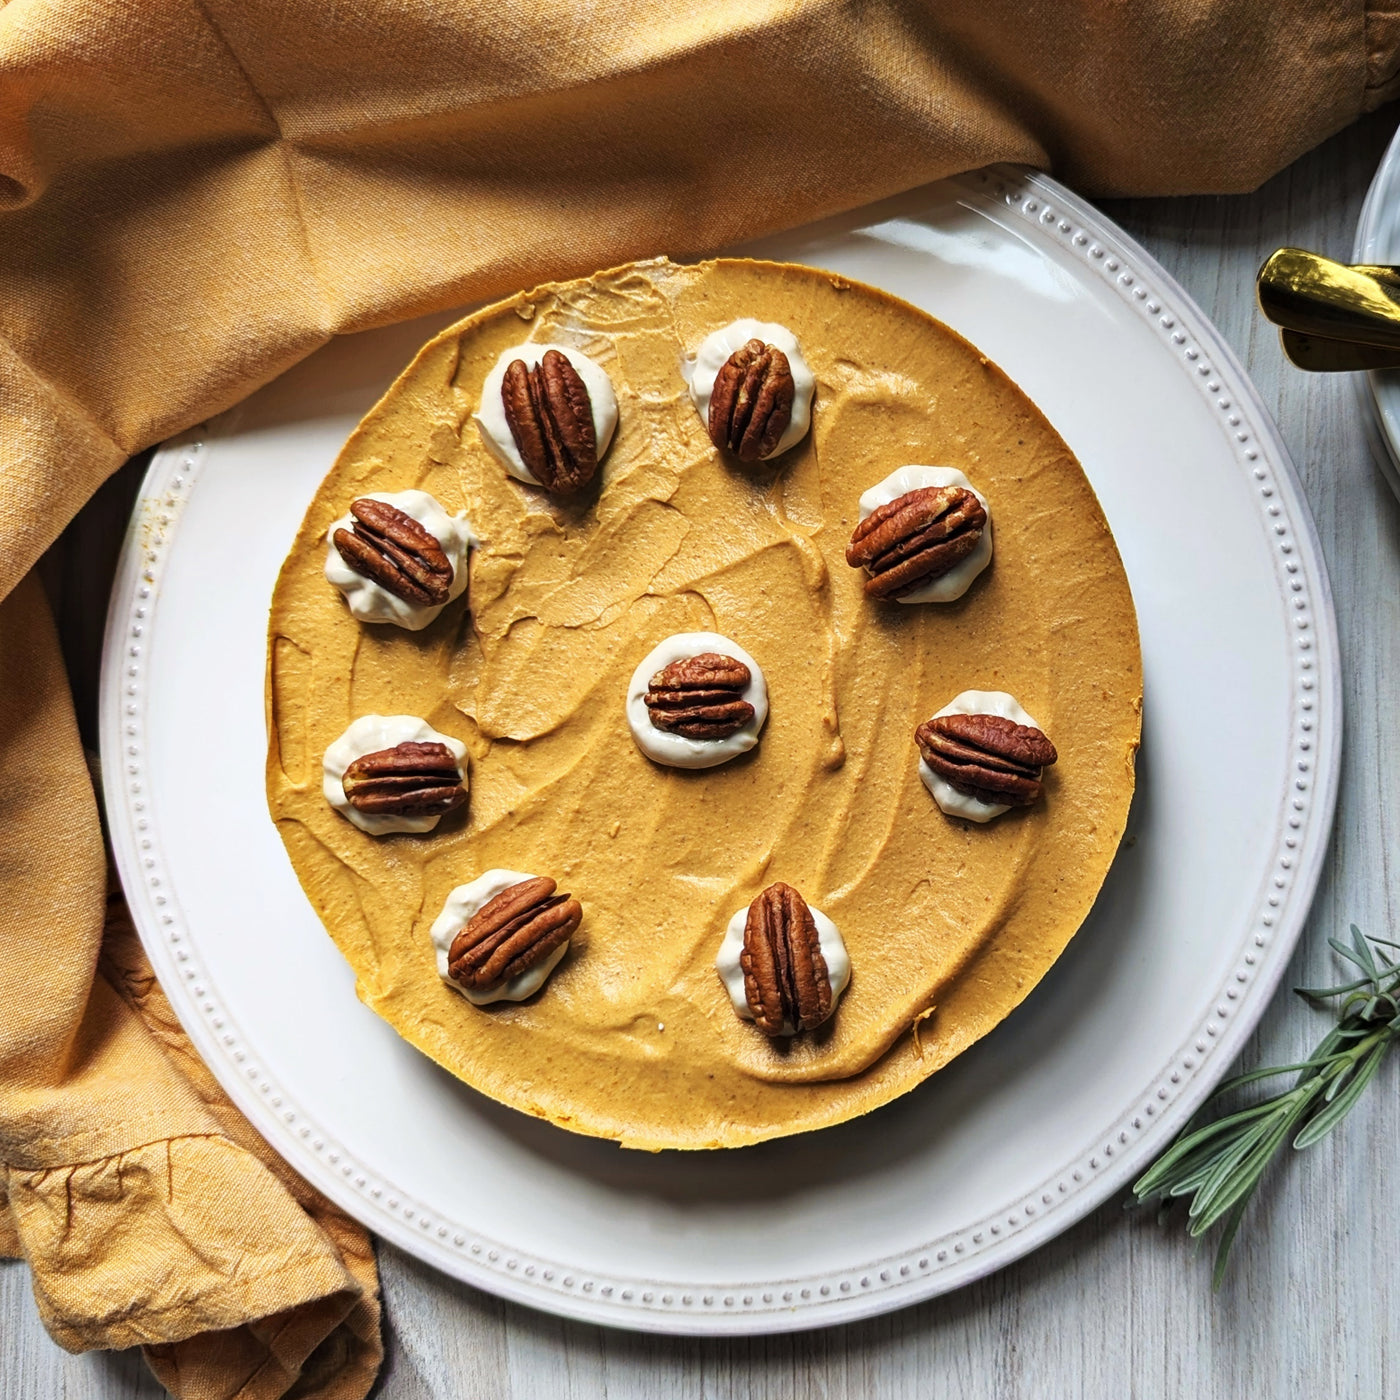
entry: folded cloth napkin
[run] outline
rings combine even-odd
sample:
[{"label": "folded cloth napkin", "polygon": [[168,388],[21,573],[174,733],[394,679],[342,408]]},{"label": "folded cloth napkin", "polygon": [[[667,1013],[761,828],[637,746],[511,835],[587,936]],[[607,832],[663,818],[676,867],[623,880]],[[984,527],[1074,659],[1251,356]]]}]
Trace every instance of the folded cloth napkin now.
[{"label": "folded cloth napkin", "polygon": [[0,1245],[24,1251],[49,1330],[71,1349],[142,1343],[163,1382],[185,1396],[362,1395],[379,1359],[373,1263],[364,1234],[280,1165],[232,1108],[186,1044],[123,919],[107,926],[103,850],[53,629],[31,566],[101,481],[133,452],[231,405],[333,336],[652,253],[697,254],[998,160],[1046,166],[1091,193],[1134,194],[1245,190],[1397,89],[1400,17],[1381,0],[706,0],[493,0],[244,0],[0,1],[0,664],[0,1181]]},{"label": "folded cloth napkin", "polygon": [[101,834],[46,601],[36,578],[23,580],[0,606],[0,883],[5,898],[0,963],[0,1250],[30,1260],[39,1312],[56,1341],[71,1349],[144,1345],[150,1366],[171,1391],[190,1400],[275,1400],[296,1383],[296,1395],[350,1400],[367,1392],[382,1359],[374,1258],[366,1233],[289,1171],[233,1107],[192,1049],[152,973],[119,896],[108,897]]}]

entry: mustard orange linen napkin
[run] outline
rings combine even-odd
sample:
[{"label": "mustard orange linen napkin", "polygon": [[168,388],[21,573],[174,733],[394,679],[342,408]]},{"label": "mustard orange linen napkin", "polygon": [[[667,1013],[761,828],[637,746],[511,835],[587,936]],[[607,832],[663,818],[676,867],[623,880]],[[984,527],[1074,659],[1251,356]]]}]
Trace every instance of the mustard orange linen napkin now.
[{"label": "mustard orange linen napkin", "polygon": [[0,1249],[29,1258],[40,1315],[57,1342],[72,1349],[145,1345],[148,1362],[169,1389],[192,1400],[275,1400],[298,1382],[297,1395],[350,1400],[369,1389],[381,1358],[375,1264],[366,1233],[292,1174],[234,1109],[190,1046],[151,972],[119,896],[107,899],[101,833],[46,604],[36,578],[28,578],[0,606],[0,887],[4,892],[0,982]]},{"label": "mustard orange linen napkin", "polygon": [[0,668],[0,1154],[9,1209],[0,1206],[0,1247],[24,1250],[47,1326],[69,1348],[144,1344],[161,1380],[183,1396],[362,1395],[379,1358],[372,1260],[363,1234],[276,1163],[189,1051],[128,930],[117,921],[102,945],[105,863],[51,623],[29,569],[98,484],[131,453],[229,406],[334,335],[659,252],[696,254],[994,161],[1028,161],[1095,193],[1245,190],[1397,89],[1400,18],[1381,0],[635,0],[337,0],[13,0],[0,6]]}]

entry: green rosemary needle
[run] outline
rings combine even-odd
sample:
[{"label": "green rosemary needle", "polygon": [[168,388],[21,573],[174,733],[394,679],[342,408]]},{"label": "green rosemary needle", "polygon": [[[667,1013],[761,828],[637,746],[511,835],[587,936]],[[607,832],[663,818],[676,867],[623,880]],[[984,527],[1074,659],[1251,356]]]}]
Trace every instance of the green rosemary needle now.
[{"label": "green rosemary needle", "polygon": [[[1203,1110],[1132,1188],[1138,1202],[1159,1201],[1165,1209],[1178,1197],[1189,1196],[1190,1236],[1197,1237],[1223,1222],[1212,1279],[1218,1289],[1231,1247],[1247,1205],[1272,1160],[1290,1135],[1294,1149],[1310,1147],[1334,1128],[1358,1100],[1400,1033],[1400,964],[1386,952],[1400,944],[1366,937],[1352,924],[1352,946],[1330,937],[1329,945],[1362,974],[1354,980],[1334,987],[1295,990],[1316,1006],[1341,996],[1337,1024],[1306,1061],[1256,1070],[1233,1077],[1218,1087]],[[1212,1105],[1243,1085],[1287,1074],[1298,1075],[1291,1088],[1202,1124]]]}]

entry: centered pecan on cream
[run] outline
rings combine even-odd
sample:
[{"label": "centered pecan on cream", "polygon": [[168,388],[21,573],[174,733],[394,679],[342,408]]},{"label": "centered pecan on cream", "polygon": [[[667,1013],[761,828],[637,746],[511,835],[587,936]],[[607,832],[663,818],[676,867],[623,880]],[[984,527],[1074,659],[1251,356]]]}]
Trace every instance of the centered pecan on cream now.
[{"label": "centered pecan on cream", "polygon": [[347,767],[341,784],[348,802],[358,811],[370,816],[416,816],[443,815],[463,805],[467,799],[464,776],[456,756],[441,742],[406,741],[396,746],[362,755]]},{"label": "centered pecan on cream", "polygon": [[993,805],[1029,806],[1041,795],[1043,769],[1057,762],[1056,748],[1041,730],[992,714],[952,714],[930,719],[916,728],[915,738],[921,757],[931,770],[961,792]]},{"label": "centered pecan on cream", "polygon": [[833,1003],[830,979],[812,912],[802,895],[792,886],[778,882],[766,888],[749,906],[740,961],[746,999],[756,1026],[768,1036],[791,1035],[815,1027],[830,1015]]},{"label": "centered pecan on cream", "polygon": [[551,348],[532,369],[519,359],[511,362],[504,375],[501,392],[505,417],[522,460],[536,480],[552,494],[566,496],[582,490],[593,479],[599,463],[590,392],[566,355]]},{"label": "centered pecan on cream", "polygon": [[878,599],[897,598],[915,590],[948,573],[971,554],[979,542],[987,523],[987,512],[972,490],[955,486],[917,488],[876,509],[856,527],[846,551],[847,563],[869,572],[863,588],[866,595]]},{"label": "centered pecan on cream", "polygon": [[454,938],[448,952],[448,976],[471,991],[487,991],[503,985],[541,963],[572,937],[582,919],[582,906],[569,893],[556,893],[556,881],[547,877],[535,877],[511,886],[487,902]]},{"label": "centered pecan on cream", "polygon": [[754,338],[733,353],[719,371],[712,388],[707,424],[709,436],[716,446],[734,453],[741,461],[752,462],[771,456],[790,423],[796,387],[786,353],[775,346]]},{"label": "centered pecan on cream", "polygon": [[340,556],[352,570],[375,582],[397,598],[419,606],[436,606],[447,602],[455,571],[436,537],[417,520],[391,504],[365,496],[351,502],[352,529],[337,528],[331,539]]},{"label": "centered pecan on cream", "polygon": [[734,735],[754,718],[754,706],[741,697],[752,681],[749,666],[725,654],[707,652],[673,662],[652,676],[644,699],[652,727],[695,740],[720,740]]}]

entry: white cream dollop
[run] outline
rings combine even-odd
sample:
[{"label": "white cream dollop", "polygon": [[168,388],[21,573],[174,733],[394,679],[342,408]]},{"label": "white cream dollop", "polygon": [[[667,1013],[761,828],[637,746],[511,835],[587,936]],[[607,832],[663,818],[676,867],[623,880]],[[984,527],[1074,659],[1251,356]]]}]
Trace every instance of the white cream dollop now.
[{"label": "white cream dollop", "polygon": [[356,826],[371,835],[395,833],[425,833],[435,828],[441,818],[440,814],[416,816],[374,815],[357,811],[344,793],[343,778],[348,767],[360,757],[408,742],[435,742],[444,744],[454,755],[461,770],[466,756],[466,745],[459,740],[439,733],[419,717],[408,715],[385,716],[370,714],[356,720],[326,749],[323,760],[323,794],[330,805]]},{"label": "white cream dollop", "polygon": [[[727,762],[756,746],[768,711],[766,683],[761,668],[747,652],[730,639],[716,633],[698,632],[672,635],[652,650],[635,669],[628,688],[625,705],[628,724],[636,744],[649,759],[670,766],[689,769],[707,769]],[[752,705],[754,713],[749,722],[734,734],[719,740],[696,740],[654,727],[644,699],[653,676],[672,663],[708,652],[720,653],[738,660],[750,669],[750,683],[738,696]]]},{"label": "white cream dollop", "polygon": [[[755,1019],[748,1002],[740,959],[743,948],[749,905],[734,913],[729,923],[716,960],[716,968],[738,1015],[749,1020]],[[819,944],[827,969],[832,996],[831,1007],[833,1012],[850,979],[851,970],[850,959],[839,931],[831,919],[809,904],[818,934]],[[784,1023],[781,1034],[790,1035],[795,1033],[789,1023]]]},{"label": "white cream dollop", "polygon": [[794,383],[794,398],[789,425],[768,458],[774,458],[793,447],[809,430],[815,381],[794,334],[781,324],[742,318],[708,335],[693,355],[682,362],[682,374],[688,384],[691,398],[708,433],[710,403],[715,381],[720,370],[734,352],[740,349],[751,339],[758,339],[779,349],[787,356]]},{"label": "white cream dollop", "polygon": [[353,519],[349,512],[333,522],[327,533],[328,552],[324,570],[326,578],[344,595],[353,617],[364,623],[393,623],[408,630],[419,631],[434,621],[448,603],[460,596],[468,585],[469,549],[478,542],[463,511],[451,516],[431,494],[414,489],[391,493],[367,492],[365,497],[397,507],[436,537],[454,571],[446,603],[422,606],[398,597],[376,582],[353,570],[340,554],[333,541],[337,529],[353,530]]},{"label": "white cream dollop", "polygon": [[474,915],[492,899],[511,887],[537,877],[528,874],[493,868],[471,882],[454,888],[447,897],[441,912],[431,927],[430,936],[435,950],[438,975],[448,986],[474,1004],[482,1005],[501,1000],[522,1001],[537,992],[568,951],[569,943],[567,939],[542,962],[497,987],[481,991],[469,989],[454,981],[448,973],[448,954],[453,941]]},{"label": "white cream dollop", "polygon": [[592,359],[576,348],[554,343],[527,343],[504,350],[483,383],[481,405],[474,418],[484,443],[510,475],[523,482],[537,486],[542,485],[523,461],[506,417],[502,396],[502,386],[507,368],[514,360],[521,360],[532,370],[549,350],[557,350],[567,358],[587,388],[591,405],[597,456],[601,463],[618,423],[618,408],[614,388],[606,371]]},{"label": "white cream dollop", "polygon": [[897,598],[898,602],[906,604],[953,601],[965,593],[973,581],[990,563],[993,552],[992,513],[987,501],[962,472],[954,468],[917,465],[905,465],[863,493],[859,499],[859,518],[862,522],[877,509],[912,491],[927,487],[957,486],[972,491],[988,515],[980,539],[972,552],[952,569],[919,588]]},{"label": "white cream dollop", "polygon": [[[987,822],[1009,810],[1009,804],[993,804],[959,790],[935,773],[920,756],[918,767],[920,777],[942,811],[948,814],[981,823]],[[1017,724],[1037,729],[1042,728],[1020,705],[1013,696],[1005,692],[986,692],[971,690],[961,693],[931,718],[955,714],[996,714]]]}]

